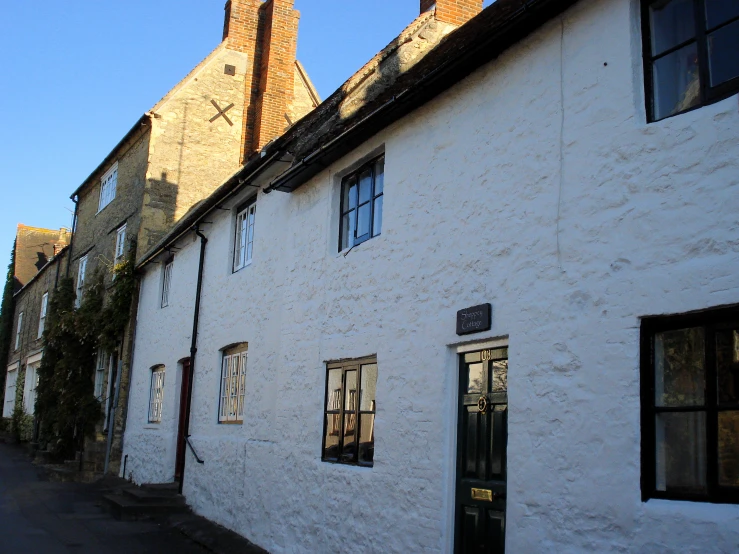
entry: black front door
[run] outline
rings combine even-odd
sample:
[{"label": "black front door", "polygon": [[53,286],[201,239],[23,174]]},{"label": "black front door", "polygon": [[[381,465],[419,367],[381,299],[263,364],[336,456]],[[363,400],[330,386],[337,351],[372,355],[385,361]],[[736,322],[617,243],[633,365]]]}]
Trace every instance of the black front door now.
[{"label": "black front door", "polygon": [[456,499],[455,536],[455,551],[459,554],[504,554],[505,545],[507,407],[508,348],[496,348],[460,355],[460,380]]}]

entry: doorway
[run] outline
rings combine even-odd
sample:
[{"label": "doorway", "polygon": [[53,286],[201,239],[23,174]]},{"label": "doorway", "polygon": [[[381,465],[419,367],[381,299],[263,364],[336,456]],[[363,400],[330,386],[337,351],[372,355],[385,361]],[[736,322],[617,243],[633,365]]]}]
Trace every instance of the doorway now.
[{"label": "doorway", "polygon": [[187,408],[188,400],[190,393],[190,375],[191,367],[190,358],[186,358],[182,362],[181,388],[176,447],[175,481],[182,483],[184,471],[186,448],[186,439],[185,434],[186,430]]},{"label": "doorway", "polygon": [[508,347],[501,347],[460,354],[459,406],[457,442],[457,467],[455,505],[455,553],[460,554],[503,554],[505,550],[507,450],[507,409]]}]

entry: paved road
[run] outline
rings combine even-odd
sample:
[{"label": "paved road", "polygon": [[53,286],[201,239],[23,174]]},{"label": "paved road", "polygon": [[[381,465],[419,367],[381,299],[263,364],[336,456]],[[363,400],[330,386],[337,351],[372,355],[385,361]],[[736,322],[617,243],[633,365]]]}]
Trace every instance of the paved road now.
[{"label": "paved road", "polygon": [[173,529],[153,522],[121,522],[113,519],[101,508],[101,492],[92,485],[50,482],[45,479],[43,470],[33,465],[23,449],[0,442],[0,554],[140,554],[153,553],[204,554],[204,550]]}]

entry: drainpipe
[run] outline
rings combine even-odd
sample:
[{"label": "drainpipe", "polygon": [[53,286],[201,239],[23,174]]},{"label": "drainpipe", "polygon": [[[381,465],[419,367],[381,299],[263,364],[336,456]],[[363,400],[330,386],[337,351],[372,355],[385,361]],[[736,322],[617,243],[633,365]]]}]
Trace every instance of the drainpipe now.
[{"label": "drainpipe", "polygon": [[[202,233],[197,225],[193,229],[195,233],[201,239],[200,250],[200,255],[196,289],[196,295],[193,319],[192,338],[190,352],[190,366],[188,390],[188,395],[186,399],[186,409],[184,431],[184,437],[187,442],[189,436],[190,418],[194,376],[196,364],[197,343],[203,275],[206,245],[208,240]],[[183,470],[179,485],[179,493],[181,494],[183,489],[186,464],[187,457],[185,457]]]},{"label": "drainpipe", "polygon": [[79,198],[78,196],[74,196],[71,198],[75,205],[75,207],[72,224],[72,235],[70,241],[68,259],[67,257],[66,277],[69,278],[70,274],[70,268],[72,259],[73,251],[74,238],[76,234],[76,229],[78,218]]}]

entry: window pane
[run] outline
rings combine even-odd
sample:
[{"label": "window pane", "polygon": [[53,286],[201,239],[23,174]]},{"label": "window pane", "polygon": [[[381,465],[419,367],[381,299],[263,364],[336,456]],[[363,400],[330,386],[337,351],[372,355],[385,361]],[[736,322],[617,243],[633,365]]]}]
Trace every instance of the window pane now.
[{"label": "window pane", "polygon": [[371,197],[372,193],[372,173],[370,169],[367,169],[360,174],[359,181],[359,204],[361,204],[369,201]]},{"label": "window pane", "polygon": [[735,17],[739,16],[739,3],[735,0],[705,0],[707,27],[710,29]]},{"label": "window pane", "polygon": [[324,445],[324,450],[323,454],[324,458],[334,459],[338,459],[338,452],[340,428],[340,415],[330,414],[326,416],[326,433]]},{"label": "window pane", "polygon": [[739,402],[739,330],[736,329],[716,331],[716,355],[718,390],[718,400],[720,404],[733,403]]},{"label": "window pane", "polygon": [[382,224],[383,202],[384,195],[379,197],[374,200],[373,228],[373,236],[381,235]]},{"label": "window pane", "polygon": [[346,414],[345,417],[344,439],[341,457],[341,461],[353,461],[355,458],[355,452],[356,448],[354,435],[356,426],[356,422],[357,414]]},{"label": "window pane", "polygon": [[652,54],[657,55],[695,36],[695,28],[693,0],[675,0],[667,1],[661,0],[650,7],[650,24],[652,40]]},{"label": "window pane", "polygon": [[345,182],[344,189],[344,197],[342,205],[342,209],[344,212],[348,210],[356,207],[357,203],[357,194],[356,177],[353,177]]},{"label": "window pane", "polygon": [[353,411],[357,409],[357,371],[346,371],[345,394],[345,405],[344,407],[346,411]]},{"label": "window pane", "polygon": [[327,411],[340,410],[341,408],[341,370],[338,369],[328,371],[328,395],[326,409]]},{"label": "window pane", "polygon": [[739,487],[739,411],[719,412],[719,435],[718,439],[719,457],[719,484],[725,486],[730,486]]},{"label": "window pane", "polygon": [[370,228],[370,204],[368,203],[358,209],[357,228],[356,234],[357,238],[359,238],[369,234]]},{"label": "window pane", "polygon": [[[708,39],[710,78],[711,86],[716,86],[722,83],[739,76],[739,20],[709,34]],[[739,6],[739,2],[735,3]]]},{"label": "window pane", "polygon": [[655,334],[655,406],[699,406],[704,404],[705,398],[704,337],[703,328],[691,328],[659,333]]},{"label": "window pane", "polygon": [[686,413],[664,413],[656,415],[656,490],[668,492],[686,492],[699,493],[706,491],[706,459],[705,412],[688,412]]},{"label": "window pane", "polygon": [[375,164],[375,186],[374,195],[376,196],[382,193],[384,189],[384,167],[385,161],[384,157],[378,160]]},{"label": "window pane", "polygon": [[693,43],[654,62],[653,67],[654,111],[655,120],[658,120],[686,110],[700,103],[700,81],[698,72],[697,45]]},{"label": "window pane", "polygon": [[369,463],[373,462],[374,452],[374,426],[375,414],[362,414],[360,424],[359,455],[359,461],[362,462]]},{"label": "window pane", "polygon": [[354,237],[355,225],[356,211],[352,211],[342,217],[341,249],[341,251],[354,245]]},{"label": "window pane", "polygon": [[377,364],[367,364],[362,366],[361,379],[361,388],[360,409],[363,411],[375,411],[376,407],[375,401],[376,397],[377,368]]},{"label": "window pane", "polygon": [[493,377],[492,392],[503,392],[507,391],[508,362],[508,360],[501,360],[492,362],[493,368]]},{"label": "window pane", "polygon": [[483,369],[484,367],[482,363],[468,364],[468,380],[467,393],[478,393],[482,392],[483,382]]}]

